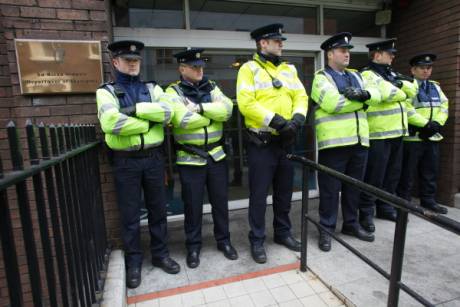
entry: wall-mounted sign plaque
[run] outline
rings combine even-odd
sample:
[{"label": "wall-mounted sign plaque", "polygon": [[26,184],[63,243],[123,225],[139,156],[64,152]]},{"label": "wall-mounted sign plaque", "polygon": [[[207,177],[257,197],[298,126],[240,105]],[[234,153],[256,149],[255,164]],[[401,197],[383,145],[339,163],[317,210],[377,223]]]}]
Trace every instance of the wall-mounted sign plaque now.
[{"label": "wall-mounted sign plaque", "polygon": [[101,46],[99,41],[79,41],[16,39],[15,41],[18,69],[21,91],[22,94],[88,93],[94,93],[103,80],[102,73],[102,67]]}]

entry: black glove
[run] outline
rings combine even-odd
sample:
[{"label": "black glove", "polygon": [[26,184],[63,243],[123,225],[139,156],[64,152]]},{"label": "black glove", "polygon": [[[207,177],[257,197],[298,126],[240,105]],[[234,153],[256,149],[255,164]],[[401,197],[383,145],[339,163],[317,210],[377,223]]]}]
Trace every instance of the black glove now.
[{"label": "black glove", "polygon": [[133,106],[125,107],[120,109],[120,113],[122,113],[128,116],[135,116],[136,114],[136,107],[134,104]]},{"label": "black glove", "polygon": [[296,124],[297,128],[297,129],[304,124],[304,123],[306,119],[307,118],[303,115],[298,113],[295,113],[292,119],[292,121]]},{"label": "black glove", "polygon": [[294,120],[289,120],[286,124],[279,132],[281,138],[281,142],[283,147],[288,147],[294,144],[295,143],[297,131],[298,127]]},{"label": "black glove", "polygon": [[432,121],[431,123],[432,129],[433,131],[434,129],[435,133],[439,133],[441,130],[441,126],[442,128],[441,124],[436,121]]},{"label": "black glove", "polygon": [[404,83],[400,80],[395,79],[392,83],[393,85],[399,88],[402,88],[403,84]]},{"label": "black glove", "polygon": [[287,124],[287,120],[283,118],[283,117],[276,113],[275,112],[275,116],[274,116],[269,124],[269,128],[270,127],[278,131],[279,131]]},{"label": "black glove", "polygon": [[349,87],[345,89],[343,94],[347,99],[356,101],[363,102],[369,99],[371,96],[369,92],[359,88]]},{"label": "black glove", "polygon": [[428,140],[428,139],[439,131],[440,124],[436,122],[432,122],[430,121],[423,127],[419,133],[419,137],[423,140]]}]

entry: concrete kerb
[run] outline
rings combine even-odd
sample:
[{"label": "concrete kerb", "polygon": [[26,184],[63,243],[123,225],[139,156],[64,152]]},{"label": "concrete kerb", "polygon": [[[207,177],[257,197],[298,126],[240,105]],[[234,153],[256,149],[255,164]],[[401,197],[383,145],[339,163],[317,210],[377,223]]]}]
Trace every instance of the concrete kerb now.
[{"label": "concrete kerb", "polygon": [[126,274],[124,258],[124,254],[122,250],[115,250],[111,252],[109,262],[103,295],[102,301],[100,307],[127,307],[126,280]]},{"label": "concrete kerb", "polygon": [[307,268],[308,272],[325,285],[340,301],[342,301],[345,306],[350,307],[357,307],[355,304],[344,295],[336,288],[328,283],[323,279],[318,276],[311,268],[307,266]]}]

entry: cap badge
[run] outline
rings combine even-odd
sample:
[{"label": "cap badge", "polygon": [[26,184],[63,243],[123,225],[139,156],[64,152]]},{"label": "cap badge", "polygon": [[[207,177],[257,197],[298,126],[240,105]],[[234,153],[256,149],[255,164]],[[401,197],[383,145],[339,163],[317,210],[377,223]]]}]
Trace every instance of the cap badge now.
[{"label": "cap badge", "polygon": [[347,44],[348,42],[348,37],[345,36],[344,39]]},{"label": "cap badge", "polygon": [[430,57],[428,56],[426,56],[425,59],[425,61],[430,61]]},{"label": "cap badge", "polygon": [[196,57],[198,60],[201,56],[201,54],[200,53],[196,53]]},{"label": "cap badge", "polygon": [[136,46],[134,45],[130,45],[130,51],[134,52],[135,50],[136,52]]}]

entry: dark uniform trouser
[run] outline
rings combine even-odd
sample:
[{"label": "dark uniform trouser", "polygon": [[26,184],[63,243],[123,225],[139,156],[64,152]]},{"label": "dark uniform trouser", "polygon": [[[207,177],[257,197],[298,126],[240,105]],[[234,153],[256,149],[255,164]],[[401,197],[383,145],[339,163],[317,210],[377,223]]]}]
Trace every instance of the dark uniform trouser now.
[{"label": "dark uniform trouser", "polygon": [[439,155],[439,146],[438,142],[424,141],[420,142],[404,142],[404,148],[403,169],[397,191],[398,196],[410,201],[411,199],[411,192],[413,185],[413,179],[418,170],[419,180],[419,191],[421,205],[427,205],[436,204],[435,198],[436,188],[436,183],[438,171]]},{"label": "dark uniform trouser", "polygon": [[212,208],[212,214],[214,225],[214,236],[218,244],[223,244],[230,243],[228,208],[228,167],[225,159],[215,163],[212,158],[208,158],[207,165],[203,166],[178,165],[182,189],[182,197],[185,207],[185,212],[184,224],[186,239],[186,246],[189,251],[196,250],[200,250],[202,243],[201,233],[202,225],[202,218],[205,186],[207,188],[209,201]]},{"label": "dark uniform trouser", "polygon": [[143,256],[140,241],[140,210],[142,206],[142,192],[143,190],[145,201],[145,205],[148,211],[148,220],[150,236],[151,241],[150,246],[152,258],[161,259],[170,256],[166,245],[167,235],[166,203],[164,173],[164,162],[161,150],[154,153],[152,157],[144,158],[126,158],[114,157],[114,172],[115,184],[118,201],[118,206],[121,214],[122,226],[122,234],[125,250],[125,260],[127,267],[141,267]]},{"label": "dark uniform trouser", "polygon": [[[403,144],[402,137],[395,138],[380,140],[371,140],[365,177],[364,181],[369,184],[393,194],[395,194],[400,177],[402,164]],[[362,192],[360,195],[360,202],[359,207],[360,215],[360,219],[372,218],[374,214],[374,203],[378,213],[390,213],[396,210],[390,205],[373,197],[366,193]]]},{"label": "dark uniform trouser", "polygon": [[265,215],[267,203],[266,199],[268,195],[270,185],[273,184],[273,205],[274,217],[273,224],[275,237],[282,238],[289,236],[291,233],[291,223],[289,217],[293,187],[293,180],[294,170],[292,162],[286,158],[287,151],[276,143],[260,148],[251,143],[248,143],[247,150],[248,155],[249,187],[250,192],[249,207],[248,211],[250,228],[249,239],[252,245],[263,245],[265,238]]},{"label": "dark uniform trouser", "polygon": [[[320,224],[334,231],[336,226],[338,210],[339,191],[342,190],[341,199],[343,221],[343,225],[349,227],[358,227],[357,218],[358,214],[359,190],[347,184],[342,184],[341,181],[320,171],[318,174],[318,180],[320,196],[319,212],[320,218]],[[360,145],[349,146],[320,150],[318,154],[318,162],[321,164],[359,180],[363,179],[366,168],[368,149]]]}]

